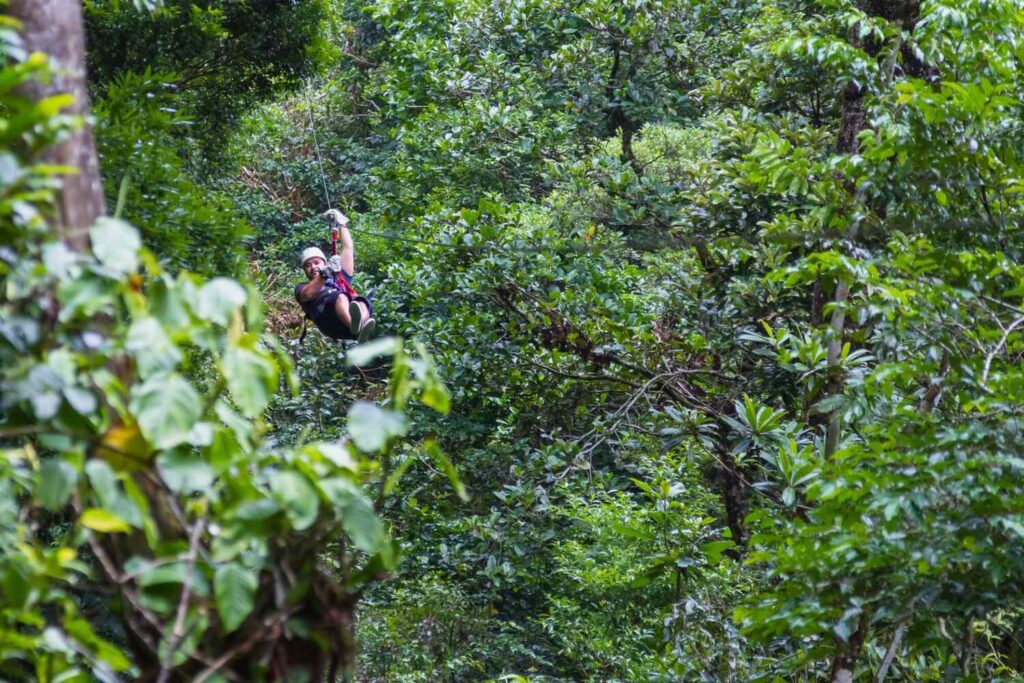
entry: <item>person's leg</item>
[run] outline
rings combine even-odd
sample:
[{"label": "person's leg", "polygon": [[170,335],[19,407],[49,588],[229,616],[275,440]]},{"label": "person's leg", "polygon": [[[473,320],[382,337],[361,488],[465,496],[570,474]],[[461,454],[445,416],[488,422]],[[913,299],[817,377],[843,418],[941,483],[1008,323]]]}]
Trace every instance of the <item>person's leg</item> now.
[{"label": "person's leg", "polygon": [[375,322],[372,307],[369,302],[365,297],[357,296],[351,301],[349,310],[352,321],[351,330],[360,343],[367,341],[373,333],[375,328]]},{"label": "person's leg", "polygon": [[334,303],[334,310],[339,320],[347,327],[351,326],[352,320],[349,311],[349,306],[350,302],[348,298],[345,294],[339,294]]}]

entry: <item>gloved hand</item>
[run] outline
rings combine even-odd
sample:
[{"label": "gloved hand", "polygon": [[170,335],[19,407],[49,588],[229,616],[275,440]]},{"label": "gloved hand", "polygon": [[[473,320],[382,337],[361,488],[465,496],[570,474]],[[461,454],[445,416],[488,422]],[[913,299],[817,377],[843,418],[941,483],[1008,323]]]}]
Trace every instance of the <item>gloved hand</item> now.
[{"label": "gloved hand", "polygon": [[331,209],[323,213],[323,216],[329,220],[332,224],[332,226],[347,226],[349,219],[340,211],[336,209]]},{"label": "gloved hand", "polygon": [[342,270],[342,266],[341,259],[339,255],[334,255],[329,258],[327,262],[327,266],[332,272],[336,273],[340,273]]}]

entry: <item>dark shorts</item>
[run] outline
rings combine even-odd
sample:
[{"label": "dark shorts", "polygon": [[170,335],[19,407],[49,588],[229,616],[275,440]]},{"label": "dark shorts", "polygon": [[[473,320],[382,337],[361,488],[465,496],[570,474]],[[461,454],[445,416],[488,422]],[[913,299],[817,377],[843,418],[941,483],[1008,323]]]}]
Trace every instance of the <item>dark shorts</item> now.
[{"label": "dark shorts", "polygon": [[[356,338],[347,325],[338,318],[335,309],[336,299],[343,294],[340,290],[331,293],[325,303],[322,312],[313,319],[314,322],[320,331],[327,336],[335,339],[352,340]],[[372,305],[369,300],[362,296],[357,296],[353,299],[366,305],[371,317],[373,313]]]}]

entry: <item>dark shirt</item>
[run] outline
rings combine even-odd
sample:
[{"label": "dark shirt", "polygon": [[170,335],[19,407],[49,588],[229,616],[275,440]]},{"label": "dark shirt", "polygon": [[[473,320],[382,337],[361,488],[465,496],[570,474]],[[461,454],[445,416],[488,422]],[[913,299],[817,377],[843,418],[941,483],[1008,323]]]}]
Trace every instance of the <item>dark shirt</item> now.
[{"label": "dark shirt", "polygon": [[341,290],[339,286],[332,280],[325,280],[322,288],[313,298],[308,301],[302,301],[300,297],[300,293],[302,289],[308,283],[300,283],[295,286],[295,297],[298,302],[309,319],[316,321],[327,311],[332,310],[334,302]]}]

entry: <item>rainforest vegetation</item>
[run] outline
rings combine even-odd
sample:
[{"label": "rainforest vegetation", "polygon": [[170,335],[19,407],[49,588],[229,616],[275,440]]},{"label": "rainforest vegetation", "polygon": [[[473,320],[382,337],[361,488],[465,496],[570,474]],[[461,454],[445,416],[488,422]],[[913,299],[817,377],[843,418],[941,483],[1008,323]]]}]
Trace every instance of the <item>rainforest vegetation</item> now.
[{"label": "rainforest vegetation", "polygon": [[[1010,0],[6,0],[0,18],[0,599],[0,681],[76,681],[516,681],[912,682],[1024,680],[1024,4]],[[377,338],[358,346],[307,333],[294,293],[303,248],[329,248],[326,208],[348,215],[357,253],[354,286],[373,301]]]}]

